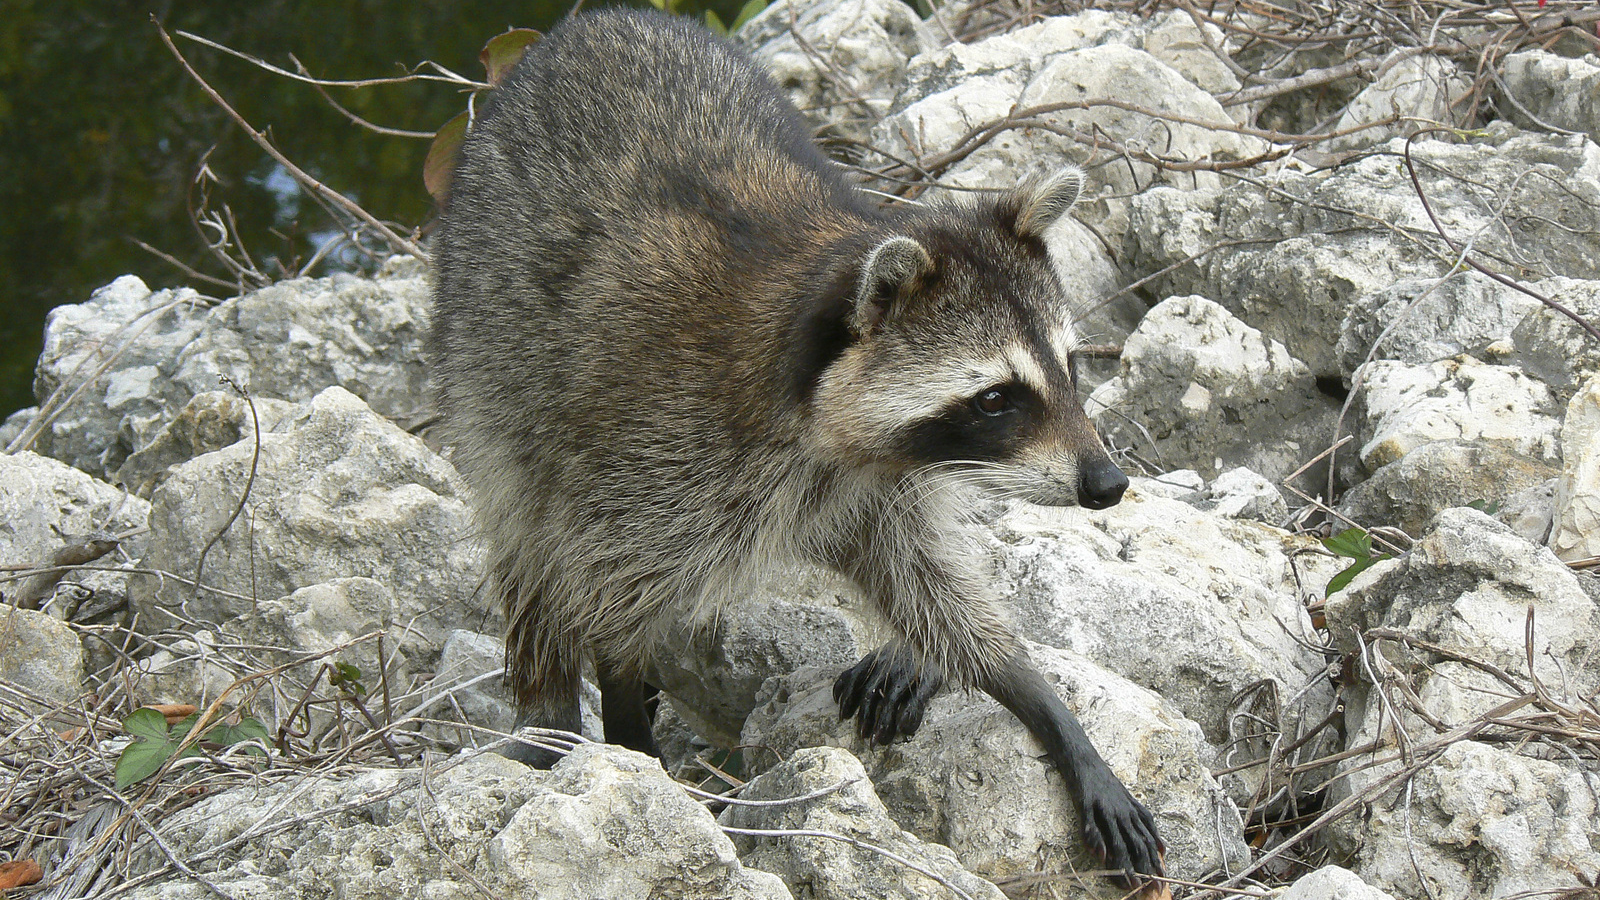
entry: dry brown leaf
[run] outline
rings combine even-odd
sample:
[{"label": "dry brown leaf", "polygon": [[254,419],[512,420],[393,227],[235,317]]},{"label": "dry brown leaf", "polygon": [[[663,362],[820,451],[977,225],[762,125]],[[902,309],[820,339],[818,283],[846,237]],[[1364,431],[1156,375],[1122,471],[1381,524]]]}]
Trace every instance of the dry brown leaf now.
[{"label": "dry brown leaf", "polygon": [[168,725],[174,725],[198,711],[197,706],[190,704],[153,704],[148,707],[157,711],[167,720]]},{"label": "dry brown leaf", "polygon": [[37,862],[31,859],[24,859],[0,864],[0,891],[33,884],[39,882],[42,878],[42,869]]}]

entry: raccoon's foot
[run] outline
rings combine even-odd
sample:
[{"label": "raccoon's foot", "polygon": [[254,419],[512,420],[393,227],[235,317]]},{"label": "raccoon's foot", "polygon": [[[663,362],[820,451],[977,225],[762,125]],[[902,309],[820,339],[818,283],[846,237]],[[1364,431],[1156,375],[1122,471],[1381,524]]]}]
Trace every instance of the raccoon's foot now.
[{"label": "raccoon's foot", "polygon": [[[521,709],[513,729],[513,733],[525,727],[544,728],[578,734],[581,728],[581,716],[578,691],[578,684],[575,673],[569,684],[557,689],[551,689],[529,700]],[[564,753],[514,739],[499,751],[504,756],[535,768],[548,769],[565,757]],[[560,739],[548,742],[553,746],[562,746]]]},{"label": "raccoon's foot", "polygon": [[920,726],[929,702],[943,685],[944,673],[935,667],[919,664],[910,649],[896,644],[887,644],[869,653],[835,680],[833,694],[839,706],[841,719],[857,716],[858,733],[863,738],[884,746],[899,737],[911,737]]},{"label": "raccoon's foot", "polygon": [[549,769],[557,762],[564,758],[565,754],[560,753],[520,741],[514,740],[499,750],[500,755],[537,769]]},{"label": "raccoon's foot", "polygon": [[651,718],[646,707],[647,698],[657,692],[640,679],[602,661],[596,660],[596,671],[601,697],[602,722],[606,741],[661,759],[662,753],[653,736]]}]

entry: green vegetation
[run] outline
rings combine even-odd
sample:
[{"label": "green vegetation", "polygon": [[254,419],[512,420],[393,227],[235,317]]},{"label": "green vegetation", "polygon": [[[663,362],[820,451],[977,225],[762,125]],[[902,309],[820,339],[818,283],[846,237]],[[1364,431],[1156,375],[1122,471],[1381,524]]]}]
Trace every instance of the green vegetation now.
[{"label": "green vegetation", "polygon": [[1393,558],[1393,554],[1374,552],[1371,535],[1361,528],[1351,528],[1320,541],[1325,548],[1336,555],[1352,559],[1352,563],[1330,580],[1324,595],[1329,596],[1347,586],[1358,574],[1377,562]]},{"label": "green vegetation", "polygon": [[[115,767],[115,784],[118,789],[137,783],[156,773],[172,757],[182,758],[202,755],[200,741],[220,748],[254,740],[266,743],[271,739],[264,725],[252,718],[245,717],[236,726],[217,721],[191,736],[199,721],[199,714],[194,714],[169,727],[164,716],[154,708],[140,708],[123,721],[123,730],[135,739],[122,752]],[[246,751],[259,756],[266,756],[263,750],[253,747]]]}]

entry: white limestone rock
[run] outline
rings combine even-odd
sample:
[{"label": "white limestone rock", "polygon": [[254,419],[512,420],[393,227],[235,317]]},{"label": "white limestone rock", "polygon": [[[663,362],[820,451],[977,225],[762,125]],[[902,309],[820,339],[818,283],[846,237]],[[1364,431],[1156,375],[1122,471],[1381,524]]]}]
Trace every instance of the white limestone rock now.
[{"label": "white limestone rock", "polygon": [[[1265,142],[1233,132],[1154,118],[1112,105],[1095,105],[1096,100],[1125,101],[1133,96],[1155,110],[1205,122],[1228,123],[1232,121],[1215,99],[1149,53],[1120,43],[1107,43],[1058,53],[1041,60],[1036,72],[1003,71],[970,80],[916,100],[884,119],[873,132],[873,142],[901,158],[924,161],[955,148],[975,127],[1002,120],[1016,109],[1062,102],[1085,102],[1088,106],[1042,114],[1053,127],[1089,135],[1092,131],[1123,145],[1171,159],[1195,161],[1248,158],[1266,150]],[[964,187],[992,187],[1013,184],[1024,176],[1045,175],[1067,164],[1098,164],[1091,145],[1042,128],[1006,131],[950,166],[940,181]],[[1098,170],[1107,190],[1115,194],[1132,193],[1153,181],[1211,188],[1218,184],[1215,173],[1158,171],[1145,163],[1134,163],[1131,174],[1126,166],[1107,166]],[[1124,201],[1088,205],[1082,213],[1117,238],[1127,227]]]},{"label": "white limestone rock", "polygon": [[1309,369],[1276,341],[1271,341],[1211,300],[1199,296],[1171,297],[1154,307],[1124,343],[1120,374],[1094,391],[1085,407],[1113,445],[1130,447],[1165,467],[1187,467],[1213,478],[1225,469],[1245,466],[1274,481],[1294,472],[1330,441],[1338,403],[1320,393]]},{"label": "white limestone rock", "polygon": [[839,2],[805,2],[801,0],[777,0],[743,26],[735,36],[805,115],[829,136],[861,140],[867,137],[873,125],[887,112],[891,99],[902,84],[908,59],[923,48],[918,37],[920,21],[910,6],[897,0],[843,0]]},{"label": "white limestone rock", "polygon": [[353,392],[386,417],[414,417],[427,393],[422,344],[429,320],[429,287],[420,262],[397,257],[372,279],[350,275],[286,281],[218,304],[189,290],[151,292],[138,278],[123,276],[80,305],[58,307],[49,318],[34,391],[42,399],[64,384],[70,393],[112,356],[122,354],[39,438],[39,451],[103,478],[115,472],[129,456],[149,443],[196,393],[216,390],[223,374],[258,397],[300,402],[335,384]]},{"label": "white limestone rock", "polygon": [[44,573],[0,585],[0,595],[29,607],[45,609],[60,619],[91,608],[106,610],[125,606],[129,576],[120,569],[143,554],[149,536],[143,532],[149,516],[149,503],[55,460],[24,451],[13,454],[0,454],[0,565],[34,568],[64,564],[85,564],[90,567],[58,573]]},{"label": "white limestone rock", "polygon": [[[843,784],[843,788],[816,799],[796,804],[773,806],[730,805],[718,819],[725,826],[744,829],[821,831],[865,841],[940,875],[976,900],[1003,900],[1005,895],[994,884],[967,871],[948,847],[923,841],[898,827],[875,792],[860,761],[844,750],[833,747],[804,748],[751,781],[739,795],[742,800],[775,801],[808,795]],[[733,835],[743,864],[780,875],[795,894],[818,900],[853,900],[870,897],[876,900],[944,900],[951,895],[948,887],[900,862],[835,839],[810,836],[774,837]]]},{"label": "white limestone rock", "polygon": [[1549,388],[1515,368],[1488,364],[1466,356],[1421,365],[1412,365],[1380,359],[1358,369],[1358,401],[1361,412],[1361,461],[1372,472],[1398,460],[1427,443],[1446,440],[1488,443],[1536,460],[1552,461],[1559,458],[1557,406]]},{"label": "white limestone rock", "polygon": [[[468,900],[487,888],[492,896],[553,900],[572,897],[787,900],[792,897],[776,876],[744,868],[710,814],[666,777],[656,762],[624,749],[585,744],[547,773],[488,753],[421,770],[377,769],[339,777],[300,776],[276,781],[262,780],[204,798],[161,824],[162,839],[172,852],[229,895],[258,900],[337,896],[355,898],[417,897],[432,900]],[[128,895],[139,900],[198,900],[211,895],[205,887],[179,875],[136,888]],[[161,866],[166,857],[147,841],[134,852],[135,875]],[[207,852],[231,840],[240,841],[222,854]]]},{"label": "white limestone rock", "polygon": [[[0,604],[0,681],[26,692],[47,704],[68,704],[84,691],[84,648],[77,634],[66,624],[43,612]],[[18,698],[8,690],[7,697],[14,703]]]},{"label": "white limestone rock", "polygon": [[1472,91],[1472,82],[1450,58],[1429,54],[1407,56],[1386,64],[1372,83],[1363,88],[1349,104],[1332,130],[1336,132],[1392,116],[1402,117],[1392,125],[1361,130],[1329,142],[1329,149],[1344,150],[1366,147],[1434,125],[1445,127],[1464,127],[1470,124],[1470,106],[1466,101]]},{"label": "white limestone rock", "polygon": [[[1541,303],[1516,326],[1510,337],[1513,350],[1507,360],[1550,386],[1563,403],[1589,378],[1600,373],[1600,341],[1566,315]],[[1600,280],[1555,277],[1532,283],[1533,288],[1564,306],[1573,313],[1591,324],[1600,325]]]},{"label": "white limestone rock", "polygon": [[[1157,187],[1132,198],[1124,261],[1130,278],[1153,277],[1147,288],[1157,296],[1200,294],[1218,302],[1268,338],[1279,341],[1318,376],[1344,376],[1334,339],[1353,304],[1404,279],[1433,279],[1448,274],[1450,253],[1413,236],[1437,233],[1403,166],[1395,163],[1403,144],[1393,141],[1383,146],[1387,151],[1312,175],[1283,170],[1264,183],[1238,182],[1216,192]],[[1523,133],[1504,123],[1490,123],[1464,143],[1425,139],[1410,146],[1419,178],[1434,213],[1457,243],[1471,239],[1478,254],[1519,260],[1535,275],[1600,280],[1600,148],[1585,138]],[[1520,216],[1517,228],[1506,228],[1501,212],[1508,197]]]},{"label": "white limestone rock", "polygon": [[1227,517],[1252,519],[1271,525],[1282,525],[1289,515],[1287,502],[1275,483],[1248,468],[1238,467],[1223,472],[1215,478],[1193,502],[1199,507]]},{"label": "white limestone rock", "polygon": [[1299,878],[1278,896],[1275,900],[1394,900],[1393,896],[1367,884],[1353,872],[1338,866],[1326,866]]},{"label": "white limestone rock", "polygon": [[[1090,868],[1094,864],[1082,847],[1076,813],[1057,774],[1040,757],[1039,747],[1010,713],[982,694],[947,693],[935,698],[914,738],[885,748],[870,748],[856,736],[853,722],[841,723],[831,692],[832,670],[807,669],[769,684],[770,701],[749,718],[743,741],[772,748],[787,757],[800,748],[822,744],[847,749],[859,758],[889,814],[899,826],[922,840],[948,845],[968,870],[990,879],[1046,869]],[[1168,848],[1168,871],[1178,877],[1195,876],[1225,863],[1237,867],[1247,856],[1237,809],[1208,773],[1200,730],[1156,696],[1070,652],[1033,645],[1032,657],[1074,710],[1109,765],[1153,814]],[[750,753],[746,761],[760,770],[772,767],[771,754]],[[1095,896],[1121,896],[1106,882],[1098,883]]]},{"label": "white limestone rock", "polygon": [[1484,360],[1510,353],[1512,333],[1531,314],[1544,307],[1536,299],[1476,272],[1468,270],[1442,279],[1407,279],[1360,297],[1350,306],[1339,328],[1337,351],[1340,374],[1348,378],[1368,359],[1394,360],[1413,365],[1423,365],[1465,354]]},{"label": "white limestone rock", "polygon": [[532,897],[682,898],[686,900],[788,900],[792,895],[777,876],[742,866],[731,840],[721,831],[712,815],[670,779],[655,759],[617,747],[584,744],[559,763],[484,848],[483,861],[500,881],[532,887]]},{"label": "white limestone rock", "polygon": [[[153,496],[148,567],[194,577],[202,551],[223,528],[249,484],[246,508],[206,553],[202,581],[258,600],[285,597],[304,587],[351,576],[374,578],[394,593],[398,608],[396,620],[436,648],[451,630],[467,622],[493,622],[497,611],[478,588],[482,567],[463,482],[453,469],[420,441],[376,414],[356,396],[335,386],[309,401],[284,431],[262,435],[254,479],[250,479],[255,449],[252,441],[242,441],[176,466]],[[187,587],[171,579],[139,578],[135,582],[132,602],[143,618],[157,628],[170,621],[160,610],[183,603],[200,620],[220,623],[247,611],[253,603]]]},{"label": "white limestone rock", "polygon": [[1337,507],[1352,520],[1371,526],[1391,526],[1414,536],[1421,534],[1427,523],[1446,508],[1470,506],[1508,514],[1501,517],[1509,522],[1510,507],[1520,502],[1516,516],[1527,516],[1517,530],[1545,542],[1551,514],[1550,495],[1545,493],[1541,507],[1529,491],[1538,491],[1561,471],[1555,461],[1527,456],[1499,443],[1479,440],[1445,439],[1425,442],[1381,467],[1344,494]]},{"label": "white limestone rock", "polygon": [[1561,476],[1556,486],[1552,528],[1549,544],[1559,558],[1570,562],[1600,556],[1600,374],[1590,378],[1568,404],[1560,433],[1563,464]]},{"label": "white limestone rock", "polygon": [[166,477],[169,468],[204,453],[220,449],[242,440],[252,440],[258,423],[263,433],[281,430],[299,411],[299,404],[267,398],[245,398],[230,392],[206,391],[193,396],[178,414],[139,450],[130,455],[115,473],[115,480],[139,496],[148,498]]},{"label": "white limestone rock", "polygon": [[1539,49],[1529,49],[1507,55],[1502,62],[1503,90],[1510,103],[1503,99],[1497,105],[1513,120],[1526,127],[1544,128],[1548,126],[1586,133],[1595,141],[1600,142],[1600,61],[1593,57],[1576,59]]},{"label": "white limestone rock", "polygon": [[[1600,604],[1580,587],[1578,576],[1545,547],[1536,546],[1478,510],[1459,508],[1442,511],[1406,557],[1376,563],[1325,604],[1330,633],[1347,653],[1359,649],[1353,636],[1377,627],[1401,629],[1410,635],[1491,663],[1508,672],[1528,672],[1527,627],[1530,607],[1535,621],[1532,666],[1540,678],[1553,687],[1566,685],[1580,695],[1600,684]],[[1502,696],[1484,695],[1478,712],[1504,700]]]},{"label": "white limestone rock", "polygon": [[1232,704],[1239,692],[1262,681],[1274,682],[1283,697],[1299,696],[1299,702],[1285,705],[1286,727],[1324,717],[1333,700],[1326,683],[1317,683],[1326,664],[1299,593],[1302,584],[1313,590],[1337,570],[1296,551],[1314,548],[1315,542],[1253,521],[1228,518],[1179,501],[1146,495],[1146,479],[1136,479],[1122,503],[1107,510],[1089,511],[1016,505],[994,526],[1000,562],[996,581],[1020,634],[1031,640],[1078,654],[1154,691],[1201,727],[1212,743],[1225,743]]},{"label": "white limestone rock", "polygon": [[[1392,792],[1331,827],[1340,851],[1356,846],[1353,868],[1365,883],[1400,897],[1426,896],[1428,891],[1465,900],[1484,900],[1528,893],[1582,892],[1578,875],[1600,871],[1600,799],[1593,776],[1579,763],[1534,759],[1503,747],[1468,741],[1452,744],[1439,758],[1411,779],[1409,791]],[[1350,776],[1354,788],[1393,773],[1396,762]]]}]

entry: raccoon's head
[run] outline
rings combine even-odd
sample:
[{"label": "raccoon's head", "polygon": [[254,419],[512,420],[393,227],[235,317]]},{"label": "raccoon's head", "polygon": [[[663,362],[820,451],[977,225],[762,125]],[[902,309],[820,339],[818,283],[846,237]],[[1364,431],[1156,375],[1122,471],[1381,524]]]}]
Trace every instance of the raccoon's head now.
[{"label": "raccoon's head", "polygon": [[809,397],[813,438],[821,451],[844,463],[957,477],[1000,495],[1047,505],[1111,506],[1119,501],[1129,481],[1111,460],[1079,403],[1074,353],[1080,342],[1071,325],[1071,308],[1046,252],[1042,233],[1073,206],[1083,185],[1083,174],[1073,169],[982,204],[939,208],[911,219],[851,263],[850,294],[841,299],[840,347],[817,376]]}]

